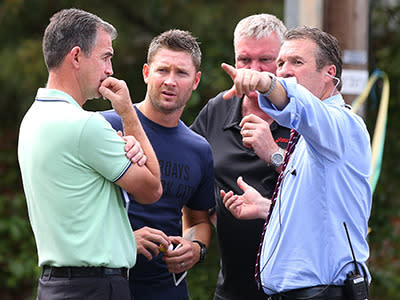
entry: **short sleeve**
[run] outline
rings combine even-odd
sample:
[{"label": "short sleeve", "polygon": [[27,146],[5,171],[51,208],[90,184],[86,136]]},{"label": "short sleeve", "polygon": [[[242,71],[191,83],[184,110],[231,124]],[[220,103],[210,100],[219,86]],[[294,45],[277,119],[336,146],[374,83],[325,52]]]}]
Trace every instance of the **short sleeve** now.
[{"label": "short sleeve", "polygon": [[79,141],[79,151],[82,160],[108,180],[114,182],[121,178],[131,164],[130,160],[126,156],[125,149],[124,151],[125,142],[102,116],[94,112],[89,118],[82,129]]},{"label": "short sleeve", "polygon": [[203,160],[200,164],[202,167],[202,174],[201,178],[200,183],[193,197],[188,201],[187,206],[192,209],[199,210],[207,210],[215,206],[214,180],[214,166],[211,148],[204,139],[204,146],[201,152],[203,155],[201,159]]}]

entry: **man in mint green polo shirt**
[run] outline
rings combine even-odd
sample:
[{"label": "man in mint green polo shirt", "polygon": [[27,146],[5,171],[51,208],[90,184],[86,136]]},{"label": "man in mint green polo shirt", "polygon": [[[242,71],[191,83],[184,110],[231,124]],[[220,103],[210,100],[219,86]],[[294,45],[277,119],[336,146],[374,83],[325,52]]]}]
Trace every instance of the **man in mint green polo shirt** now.
[{"label": "man in mint green polo shirt", "polygon": [[[38,251],[39,264],[43,269],[38,288],[38,299],[131,299],[125,270],[134,266],[136,259],[136,243],[124,207],[121,187],[143,204],[156,202],[162,194],[159,166],[156,157],[132,105],[128,88],[124,82],[111,77],[113,73],[111,59],[113,54],[112,41],[117,35],[115,28],[93,14],[77,9],[66,9],[57,13],[51,18],[43,39],[43,50],[49,76],[46,88],[40,88],[33,103],[21,123],[18,148],[18,156],[31,225],[34,233]],[[82,106],[88,99],[101,97],[110,100],[114,108],[121,117],[126,135],[131,135],[130,141],[137,141],[134,159],[139,157],[144,165],[130,162],[131,154],[126,155],[124,139],[118,135],[101,115],[83,110]]]}]

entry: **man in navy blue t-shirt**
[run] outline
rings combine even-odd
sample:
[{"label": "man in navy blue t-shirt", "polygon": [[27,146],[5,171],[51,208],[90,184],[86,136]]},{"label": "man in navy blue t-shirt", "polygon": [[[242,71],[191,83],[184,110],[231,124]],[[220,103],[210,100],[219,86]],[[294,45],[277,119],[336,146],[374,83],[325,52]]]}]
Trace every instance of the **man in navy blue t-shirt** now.
[{"label": "man in navy blue t-shirt", "polygon": [[[130,286],[132,295],[135,300],[162,299],[190,299],[185,280],[178,284],[178,277],[171,274],[181,274],[203,260],[211,237],[211,229],[208,217],[208,209],[215,207],[213,158],[210,146],[204,138],[190,130],[180,119],[182,112],[192,93],[198,86],[201,75],[200,71],[201,51],[196,39],[188,32],[179,30],[169,30],[154,38],[149,46],[147,62],[143,67],[143,74],[147,89],[145,100],[135,106],[138,116],[159,160],[163,190],[163,195],[157,203],[149,205],[140,205],[131,195],[128,208],[129,218],[137,241],[138,255],[136,266],[130,271]],[[114,129],[123,131],[120,116],[111,110],[103,113],[104,117],[110,122]],[[160,246],[166,250],[171,245],[181,245],[175,250],[160,251]]]}]

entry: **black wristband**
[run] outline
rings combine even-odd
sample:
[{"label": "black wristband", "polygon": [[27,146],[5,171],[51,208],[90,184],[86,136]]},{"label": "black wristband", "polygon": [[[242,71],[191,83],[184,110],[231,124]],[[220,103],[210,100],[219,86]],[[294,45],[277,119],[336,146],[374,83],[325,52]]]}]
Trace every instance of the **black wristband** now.
[{"label": "black wristband", "polygon": [[200,241],[196,240],[194,240],[191,242],[199,244],[200,248],[200,258],[198,262],[199,263],[203,262],[205,260],[207,251],[207,246],[206,248],[205,244]]}]

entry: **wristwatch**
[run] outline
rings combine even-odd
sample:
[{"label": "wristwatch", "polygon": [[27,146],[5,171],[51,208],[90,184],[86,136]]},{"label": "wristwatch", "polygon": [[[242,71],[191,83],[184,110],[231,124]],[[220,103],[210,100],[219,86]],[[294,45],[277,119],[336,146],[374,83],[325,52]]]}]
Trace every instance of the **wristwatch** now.
[{"label": "wristwatch", "polygon": [[262,95],[266,97],[270,96],[273,91],[275,88],[277,80],[276,76],[272,73],[268,72],[266,72],[271,79],[271,83],[269,88],[265,93],[261,93]]},{"label": "wristwatch", "polygon": [[205,260],[207,251],[207,248],[204,243],[201,242],[197,240],[193,240],[192,242],[199,244],[200,248],[200,258],[198,262],[199,263],[203,262]]},{"label": "wristwatch", "polygon": [[271,155],[271,164],[275,167],[279,167],[283,164],[284,160],[285,150],[279,147],[277,151]]}]

